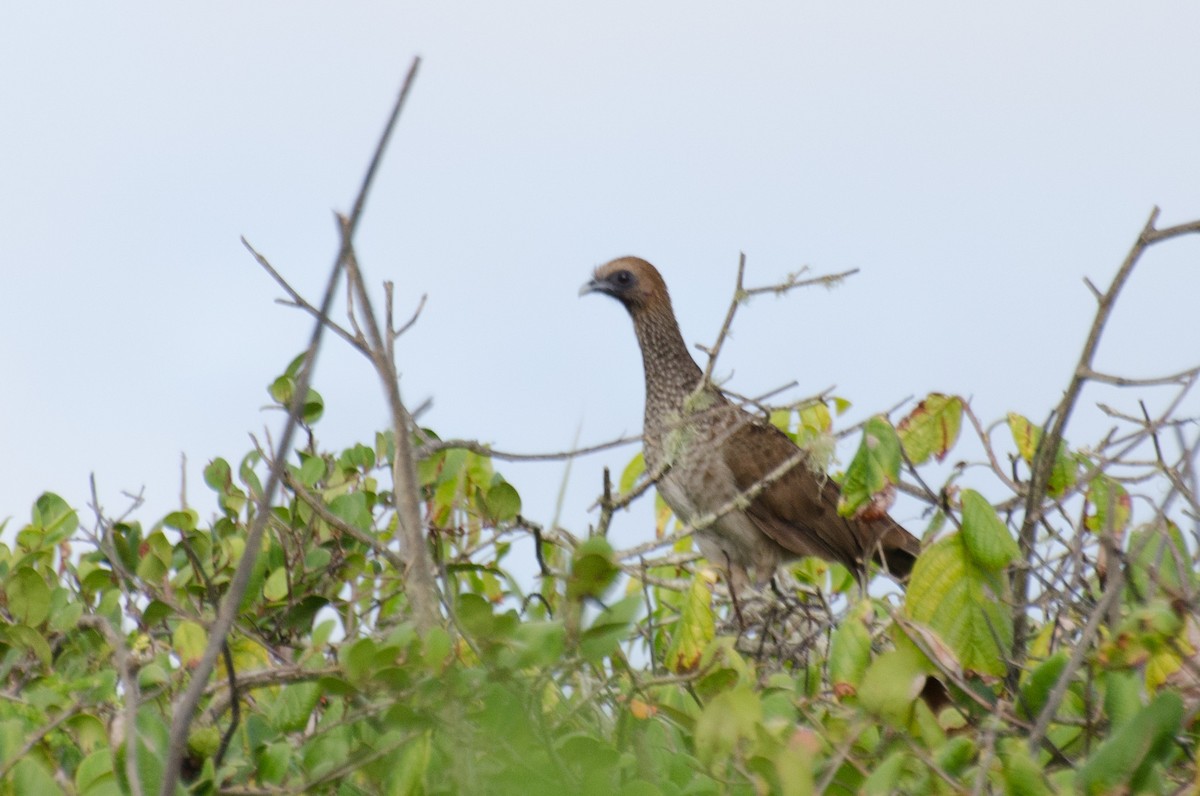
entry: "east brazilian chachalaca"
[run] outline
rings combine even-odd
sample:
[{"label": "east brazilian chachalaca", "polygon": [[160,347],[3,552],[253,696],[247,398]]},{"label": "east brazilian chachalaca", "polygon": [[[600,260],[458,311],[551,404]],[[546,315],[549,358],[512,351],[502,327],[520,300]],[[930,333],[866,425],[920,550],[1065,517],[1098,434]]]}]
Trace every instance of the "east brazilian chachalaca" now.
[{"label": "east brazilian chachalaca", "polygon": [[843,564],[862,576],[872,559],[900,579],[910,574],[920,542],[886,514],[871,520],[844,517],[837,512],[840,488],[779,429],[734,404],[710,383],[697,390],[705,376],[688,351],[677,324],[665,282],[653,266],[640,258],[624,257],[598,267],[579,293],[603,293],[618,300],[631,316],[642,355],[645,375],[644,455],[647,472],[659,476],[656,486],[666,503],[683,522],[701,525],[696,535],[700,550],[710,563],[725,568],[733,586],[767,581],[780,563],[808,555]]}]

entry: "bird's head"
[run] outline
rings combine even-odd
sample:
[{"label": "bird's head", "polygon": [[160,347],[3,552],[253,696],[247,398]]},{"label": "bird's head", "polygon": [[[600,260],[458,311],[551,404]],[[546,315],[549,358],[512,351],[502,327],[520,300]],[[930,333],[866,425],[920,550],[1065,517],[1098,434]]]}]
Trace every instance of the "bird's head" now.
[{"label": "bird's head", "polygon": [[635,257],[621,257],[596,268],[590,281],[584,284],[580,290],[580,296],[590,293],[601,293],[619,300],[636,319],[644,311],[664,308],[670,313],[670,301],[665,283],[656,269],[645,260]]}]

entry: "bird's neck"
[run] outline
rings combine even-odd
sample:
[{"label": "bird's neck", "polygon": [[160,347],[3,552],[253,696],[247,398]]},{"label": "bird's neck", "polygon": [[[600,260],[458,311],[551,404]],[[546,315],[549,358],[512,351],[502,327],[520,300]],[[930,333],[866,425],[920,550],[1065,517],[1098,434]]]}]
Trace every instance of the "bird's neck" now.
[{"label": "bird's neck", "polygon": [[645,433],[648,438],[660,436],[663,431],[660,427],[668,418],[680,416],[687,400],[701,380],[703,374],[688,350],[673,316],[669,311],[665,313],[647,314],[635,319],[635,329],[643,358],[646,394],[645,417]]}]

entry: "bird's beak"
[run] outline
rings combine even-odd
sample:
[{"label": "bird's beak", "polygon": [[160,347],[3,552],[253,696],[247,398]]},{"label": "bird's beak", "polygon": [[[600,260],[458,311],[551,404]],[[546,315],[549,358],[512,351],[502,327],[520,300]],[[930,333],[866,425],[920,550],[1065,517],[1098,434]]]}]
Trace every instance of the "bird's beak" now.
[{"label": "bird's beak", "polygon": [[602,283],[594,279],[593,278],[580,287],[578,296],[583,296],[593,292],[603,292],[603,287]]}]

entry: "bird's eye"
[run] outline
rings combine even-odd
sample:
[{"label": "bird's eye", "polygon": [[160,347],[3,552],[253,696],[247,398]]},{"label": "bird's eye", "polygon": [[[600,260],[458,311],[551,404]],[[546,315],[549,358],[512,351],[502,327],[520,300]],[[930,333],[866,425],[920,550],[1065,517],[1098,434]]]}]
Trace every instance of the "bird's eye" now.
[{"label": "bird's eye", "polygon": [[631,272],[627,270],[620,270],[615,276],[615,282],[620,286],[627,287],[633,283],[633,276]]}]

